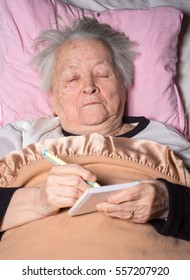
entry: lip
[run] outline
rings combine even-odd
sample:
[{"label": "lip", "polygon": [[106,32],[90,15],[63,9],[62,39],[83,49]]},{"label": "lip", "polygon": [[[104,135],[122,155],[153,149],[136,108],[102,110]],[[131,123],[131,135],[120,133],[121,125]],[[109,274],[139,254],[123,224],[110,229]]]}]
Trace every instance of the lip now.
[{"label": "lip", "polygon": [[93,101],[95,102],[88,102],[82,105],[82,107],[96,105],[97,104],[101,104],[101,102]]}]

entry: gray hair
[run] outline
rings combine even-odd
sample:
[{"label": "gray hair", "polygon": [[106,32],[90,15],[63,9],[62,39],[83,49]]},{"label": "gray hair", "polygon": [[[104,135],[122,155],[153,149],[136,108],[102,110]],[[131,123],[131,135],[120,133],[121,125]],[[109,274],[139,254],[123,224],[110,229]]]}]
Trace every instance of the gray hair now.
[{"label": "gray hair", "polygon": [[84,17],[84,18],[76,20],[71,27],[66,26],[59,30],[55,29],[43,31],[35,40],[34,43],[35,48],[38,48],[41,44],[44,45],[43,49],[35,56],[34,61],[34,65],[39,72],[41,73],[44,90],[49,91],[52,86],[52,71],[55,55],[58,48],[63,44],[68,41],[85,38],[100,40],[104,42],[107,46],[111,54],[116,67],[123,79],[126,89],[130,86],[132,82],[133,72],[133,63],[136,53],[132,49],[137,43],[130,41],[128,37],[123,33],[113,30],[108,24],[100,23],[95,19],[93,18]]}]

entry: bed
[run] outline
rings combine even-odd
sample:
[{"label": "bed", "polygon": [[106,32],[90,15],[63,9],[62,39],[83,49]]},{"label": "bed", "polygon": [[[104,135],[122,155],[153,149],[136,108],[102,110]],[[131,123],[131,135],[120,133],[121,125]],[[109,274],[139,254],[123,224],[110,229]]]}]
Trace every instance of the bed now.
[{"label": "bed", "polygon": [[[142,116],[165,123],[178,130],[188,139],[190,138],[190,84],[189,80],[190,64],[190,4],[188,0],[176,1],[161,0],[155,1],[106,1],[39,0],[17,0],[16,4],[11,0],[0,0],[1,35],[0,40],[0,125],[3,126],[14,121],[52,115],[48,94],[43,91],[39,75],[35,70],[31,62],[34,54],[33,41],[40,32],[45,29],[58,28],[62,23],[69,24],[75,19],[84,16],[96,17],[100,22],[105,22],[122,32],[138,43],[137,50],[140,54],[135,61],[135,74],[133,84],[127,94],[126,114],[132,116]],[[134,225],[130,223],[122,224],[117,220],[108,223],[105,217],[99,216],[95,213],[75,218],[71,221],[67,214],[62,212],[54,218],[51,217],[30,223],[20,228],[9,230],[1,242],[0,247],[0,259],[190,259],[190,243],[186,241],[159,235],[150,225]],[[28,170],[28,161],[22,171],[22,179],[16,178],[18,185],[24,182],[28,186],[32,185],[40,177],[32,178],[33,174],[41,167],[44,177],[51,165],[39,157],[32,174],[32,169]],[[28,154],[35,148],[31,146],[26,148]],[[82,159],[84,164],[88,166],[94,165]],[[8,171],[7,177],[12,185],[11,175]],[[52,145],[50,141],[45,143],[46,147]],[[26,173],[30,173],[30,178],[24,178]],[[116,178],[108,183],[118,182],[118,178]],[[100,162],[101,169],[107,163]],[[185,179],[185,173],[178,177]],[[36,151],[42,147],[35,146]],[[111,165],[106,172],[110,172]],[[103,245],[106,250],[101,250]],[[39,228],[44,228],[40,232]]]}]

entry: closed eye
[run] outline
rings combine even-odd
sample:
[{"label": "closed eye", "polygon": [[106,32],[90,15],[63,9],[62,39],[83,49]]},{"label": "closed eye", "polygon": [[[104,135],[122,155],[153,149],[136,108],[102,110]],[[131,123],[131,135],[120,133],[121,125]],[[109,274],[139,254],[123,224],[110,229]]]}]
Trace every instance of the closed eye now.
[{"label": "closed eye", "polygon": [[98,74],[97,77],[104,78],[108,78],[109,76],[109,74],[107,73],[105,74]]},{"label": "closed eye", "polygon": [[68,77],[67,82],[72,82],[78,79],[76,78],[78,77],[71,77],[73,78],[69,78]]}]

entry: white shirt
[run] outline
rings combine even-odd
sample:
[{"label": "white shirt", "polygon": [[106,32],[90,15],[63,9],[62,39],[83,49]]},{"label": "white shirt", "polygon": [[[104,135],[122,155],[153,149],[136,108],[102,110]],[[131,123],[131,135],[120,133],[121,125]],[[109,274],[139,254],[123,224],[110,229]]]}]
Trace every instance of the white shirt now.
[{"label": "white shirt", "polygon": [[[0,129],[0,158],[4,157],[8,153],[14,150],[20,149],[27,146],[27,145],[43,141],[47,139],[53,139],[57,138],[64,137],[63,131],[60,123],[58,118],[52,117],[43,117],[38,119],[23,120],[14,122],[6,125]],[[140,128],[138,133],[132,137],[138,139],[142,139],[155,142],[169,147],[181,158],[188,169],[190,169],[190,142],[181,135],[177,130],[159,122],[155,121],[150,121],[145,128]],[[135,122],[134,127],[138,125]]]}]

